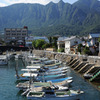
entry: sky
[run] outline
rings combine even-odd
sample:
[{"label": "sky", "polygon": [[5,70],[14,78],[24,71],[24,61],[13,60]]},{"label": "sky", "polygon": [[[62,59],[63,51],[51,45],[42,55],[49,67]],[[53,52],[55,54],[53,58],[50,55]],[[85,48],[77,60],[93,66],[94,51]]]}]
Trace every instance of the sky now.
[{"label": "sky", "polygon": [[[55,3],[59,2],[59,0],[0,0],[0,7],[2,7],[10,5],[17,3],[39,3],[44,5],[52,1]],[[62,0],[65,2],[66,4],[66,2],[71,4],[77,1],[78,0]]]}]

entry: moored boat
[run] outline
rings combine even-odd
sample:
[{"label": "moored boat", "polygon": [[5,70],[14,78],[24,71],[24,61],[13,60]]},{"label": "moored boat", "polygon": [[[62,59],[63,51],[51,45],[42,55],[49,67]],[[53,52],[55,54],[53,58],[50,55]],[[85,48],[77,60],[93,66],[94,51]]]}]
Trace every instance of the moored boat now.
[{"label": "moored boat", "polygon": [[46,81],[49,82],[49,81],[55,83],[60,82],[65,80],[69,80],[73,78],[71,77],[64,77],[66,78],[62,78],[50,80]]},{"label": "moored boat", "polygon": [[32,73],[26,72],[28,73],[19,74],[21,75],[16,76],[17,80],[26,81],[26,80],[30,80],[30,78],[34,78],[37,77],[38,74],[36,73]]},{"label": "moored boat", "polygon": [[28,100],[29,99],[34,100],[36,98],[42,98],[40,99],[45,98],[47,99],[48,98],[51,100],[55,98],[58,100],[74,100],[78,99],[78,95],[82,94],[83,93],[85,92],[78,90],[77,91],[73,90],[69,90],[69,89],[66,91],[55,91],[55,89],[53,89],[50,87],[45,87],[44,86],[43,91],[39,92],[41,91],[32,91],[30,90],[27,94],[26,96]]},{"label": "moored boat", "polygon": [[83,78],[89,79],[93,77],[93,75],[88,73],[83,75],[85,77]]},{"label": "moored boat", "polygon": [[7,65],[8,64],[8,60],[6,56],[5,55],[1,55],[3,56],[0,56],[0,65]]}]

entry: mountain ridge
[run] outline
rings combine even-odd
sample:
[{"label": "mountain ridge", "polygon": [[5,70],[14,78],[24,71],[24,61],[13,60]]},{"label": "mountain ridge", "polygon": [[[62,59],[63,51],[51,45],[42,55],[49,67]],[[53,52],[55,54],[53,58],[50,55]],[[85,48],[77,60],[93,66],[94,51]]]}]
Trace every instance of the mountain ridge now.
[{"label": "mountain ridge", "polygon": [[[57,34],[62,35],[71,35],[75,34],[75,35],[79,34],[81,35],[86,34],[90,32],[99,32],[100,30],[100,21],[99,23],[100,17],[100,1],[96,0],[88,0],[90,1],[84,0],[79,0],[75,3],[73,4],[65,3],[61,0],[57,3],[55,3],[51,2],[46,5],[38,4],[26,4],[22,3],[20,4],[16,4],[6,7],[1,7],[0,10],[0,31],[3,31],[4,28],[11,28],[27,26],[29,27],[30,32],[34,34],[35,35],[53,35]],[[91,5],[86,6],[87,1]]]}]

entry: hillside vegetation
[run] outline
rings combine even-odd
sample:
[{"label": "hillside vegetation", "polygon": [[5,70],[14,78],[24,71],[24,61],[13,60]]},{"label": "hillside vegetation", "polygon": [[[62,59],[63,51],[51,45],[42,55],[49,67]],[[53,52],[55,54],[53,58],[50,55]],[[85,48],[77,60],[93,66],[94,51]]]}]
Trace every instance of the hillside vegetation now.
[{"label": "hillside vegetation", "polygon": [[61,0],[57,3],[50,2],[50,3],[46,5],[34,4],[15,4],[10,6],[4,7],[0,7],[0,31],[3,31],[5,27],[6,28],[19,28],[24,26],[28,26],[30,31],[28,31],[34,35],[41,35],[39,36],[47,35],[51,36],[52,35],[62,35],[66,36],[71,35],[85,35],[90,32],[100,32],[100,1],[96,0],[79,0],[73,4],[65,3]]}]

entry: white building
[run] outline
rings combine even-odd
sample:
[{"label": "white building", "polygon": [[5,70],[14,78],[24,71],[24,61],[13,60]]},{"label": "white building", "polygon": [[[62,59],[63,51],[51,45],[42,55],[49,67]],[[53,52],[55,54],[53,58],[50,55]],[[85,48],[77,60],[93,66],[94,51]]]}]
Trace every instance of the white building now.
[{"label": "white building", "polygon": [[99,36],[100,38],[100,33],[90,33],[88,37],[92,46],[96,44],[98,41]]},{"label": "white building", "polygon": [[73,36],[64,40],[65,42],[65,53],[69,54],[70,52],[71,54],[71,47],[75,46],[76,45],[75,49],[78,49],[76,48],[78,44],[82,43],[81,39],[77,38],[79,37]]},{"label": "white building", "polygon": [[57,42],[58,48],[58,50],[62,48],[65,48],[65,41],[64,40],[68,38],[66,37],[59,37]]}]

